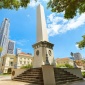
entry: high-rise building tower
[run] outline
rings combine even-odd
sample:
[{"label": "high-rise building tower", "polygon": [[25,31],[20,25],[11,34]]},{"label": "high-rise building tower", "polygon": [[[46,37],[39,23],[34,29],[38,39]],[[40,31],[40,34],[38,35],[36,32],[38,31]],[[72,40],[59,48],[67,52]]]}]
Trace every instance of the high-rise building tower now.
[{"label": "high-rise building tower", "polygon": [[78,52],[79,53],[74,53],[74,60],[81,60],[82,59],[82,55]]},{"label": "high-rise building tower", "polygon": [[16,54],[17,56],[20,52],[21,53],[22,50],[19,48],[17,48],[16,50]]},{"label": "high-rise building tower", "polygon": [[10,24],[9,19],[5,18],[2,23],[0,29],[0,45],[3,49],[1,53],[0,51],[0,56],[2,56],[6,54],[7,53],[8,43],[9,38],[8,40],[9,36],[9,28]]},{"label": "high-rise building tower", "polygon": [[10,54],[14,54],[15,42],[16,41],[9,40],[8,44],[8,48],[7,53]]}]

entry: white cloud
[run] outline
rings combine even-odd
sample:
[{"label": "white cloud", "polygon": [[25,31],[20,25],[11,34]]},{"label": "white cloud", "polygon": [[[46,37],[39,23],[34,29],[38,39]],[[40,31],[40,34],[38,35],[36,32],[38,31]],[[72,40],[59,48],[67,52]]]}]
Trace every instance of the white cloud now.
[{"label": "white cloud", "polygon": [[48,2],[50,0],[43,0],[44,2]]},{"label": "white cloud", "polygon": [[79,49],[78,44],[75,45],[77,49]]},{"label": "white cloud", "polygon": [[37,3],[35,0],[31,0],[29,5],[30,7],[34,7],[38,5],[40,2],[41,4],[40,0],[37,0]]},{"label": "white cloud", "polygon": [[16,44],[22,46],[24,46],[28,41],[29,43],[29,40],[23,39],[21,40],[15,40]]},{"label": "white cloud", "polygon": [[67,20],[62,17],[58,15],[56,16],[57,15],[53,13],[51,14],[47,17],[47,25],[49,36],[53,36],[58,34],[61,33],[67,32],[69,30],[77,29],[79,27],[84,24],[85,24],[85,13],[81,14],[80,16],[76,16],[75,18],[68,20]]}]

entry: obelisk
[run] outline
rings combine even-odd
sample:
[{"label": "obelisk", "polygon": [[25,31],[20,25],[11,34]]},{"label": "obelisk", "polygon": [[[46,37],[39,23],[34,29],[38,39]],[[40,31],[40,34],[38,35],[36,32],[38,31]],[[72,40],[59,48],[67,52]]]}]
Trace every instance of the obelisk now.
[{"label": "obelisk", "polygon": [[43,6],[40,4],[39,4],[37,8],[37,42],[44,41],[48,41],[48,37],[47,33],[46,24],[45,15]]},{"label": "obelisk", "polygon": [[33,68],[41,67],[41,66],[46,64],[53,65],[54,65],[54,61],[53,48],[54,44],[50,43],[48,40],[48,36],[46,26],[46,22],[45,18],[44,9],[42,5],[40,3],[37,8],[37,43],[33,45],[34,51],[33,66]]}]

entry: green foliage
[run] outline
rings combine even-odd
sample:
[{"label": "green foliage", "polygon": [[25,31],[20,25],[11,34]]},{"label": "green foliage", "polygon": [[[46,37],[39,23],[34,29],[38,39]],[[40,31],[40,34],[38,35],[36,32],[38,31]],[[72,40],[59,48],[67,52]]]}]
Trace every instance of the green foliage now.
[{"label": "green foliage", "polygon": [[0,47],[0,51],[1,53],[3,49],[1,48],[3,47]]},{"label": "green foliage", "polygon": [[79,48],[81,49],[85,47],[85,35],[82,36],[83,38],[84,39],[79,42],[77,42]]},{"label": "green foliage", "polygon": [[14,9],[18,10],[19,7],[23,7],[26,8],[30,2],[30,0],[0,0],[0,9],[4,8],[5,9]]},{"label": "green foliage", "polygon": [[20,69],[28,68],[32,68],[33,66],[29,64],[25,66],[20,67],[22,68]]},{"label": "green foliage", "polygon": [[65,65],[61,64],[60,64],[56,66],[58,68],[65,67]]},{"label": "green foliage", "polygon": [[4,74],[0,74],[0,76],[11,75],[8,73],[2,73]]},{"label": "green foliage", "polygon": [[85,72],[82,72],[82,75],[84,79],[85,77]]},{"label": "green foliage", "polygon": [[60,13],[61,12],[65,12],[64,17],[68,19],[73,18],[75,15],[76,17],[77,12],[79,12],[79,14],[84,13],[85,11],[85,0],[49,0],[49,2],[47,4],[47,8],[51,8],[51,11],[54,12]]},{"label": "green foliage", "polygon": [[57,65],[57,68],[73,68],[73,66],[69,64],[60,64],[62,65]]},{"label": "green foliage", "polygon": [[73,68],[73,66],[69,64],[65,64],[66,67],[69,68]]},{"label": "green foliage", "polygon": [[85,63],[85,60],[80,60],[84,63]]}]

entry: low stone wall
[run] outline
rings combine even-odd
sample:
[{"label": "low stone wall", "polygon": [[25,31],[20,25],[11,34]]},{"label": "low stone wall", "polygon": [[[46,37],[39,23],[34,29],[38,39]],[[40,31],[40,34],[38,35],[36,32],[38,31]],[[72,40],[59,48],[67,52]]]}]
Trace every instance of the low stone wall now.
[{"label": "low stone wall", "polygon": [[73,74],[74,75],[75,75],[80,78],[83,78],[81,71],[81,69],[79,68],[63,68],[64,70]]},{"label": "low stone wall", "polygon": [[12,79],[22,73],[28,69],[12,69],[11,79]]}]

